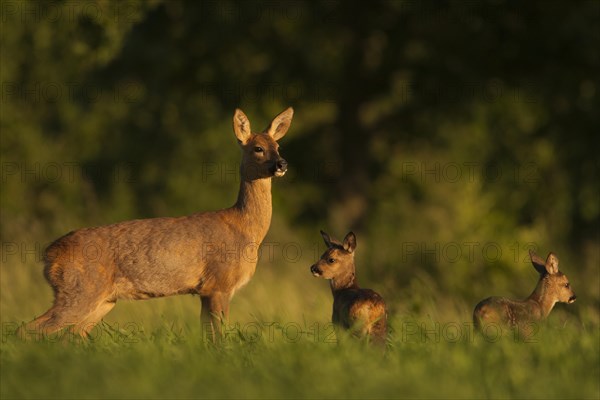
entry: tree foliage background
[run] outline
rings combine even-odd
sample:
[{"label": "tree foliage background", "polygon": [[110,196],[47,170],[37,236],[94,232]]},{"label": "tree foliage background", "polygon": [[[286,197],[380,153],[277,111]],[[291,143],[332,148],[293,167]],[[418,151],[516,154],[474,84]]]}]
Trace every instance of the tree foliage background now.
[{"label": "tree foliage background", "polygon": [[[349,230],[357,232],[359,276],[366,285],[378,288],[393,304],[409,297],[418,311],[417,294],[426,291],[438,298],[462,299],[466,307],[489,294],[526,295],[533,288],[535,273],[527,264],[527,250],[535,247],[542,256],[556,251],[582,302],[593,312],[579,318],[598,320],[600,247],[599,243],[600,53],[600,6],[598,1],[444,1],[440,2],[392,1],[349,2],[343,1],[148,1],[2,2],[1,207],[3,302],[11,298],[11,271],[28,264],[25,280],[45,288],[40,263],[32,264],[29,252],[76,228],[130,219],[183,214],[229,206],[236,200],[239,153],[230,124],[234,108],[241,107],[248,115],[255,131],[263,128],[279,112],[291,104],[296,110],[291,130],[280,143],[291,172],[274,183],[274,218],[268,240],[302,245],[303,262],[291,268],[271,267],[280,281],[292,276],[295,267],[307,275],[320,228],[340,238]],[[580,314],[576,304],[565,312]],[[33,316],[12,311],[21,319]]]}]

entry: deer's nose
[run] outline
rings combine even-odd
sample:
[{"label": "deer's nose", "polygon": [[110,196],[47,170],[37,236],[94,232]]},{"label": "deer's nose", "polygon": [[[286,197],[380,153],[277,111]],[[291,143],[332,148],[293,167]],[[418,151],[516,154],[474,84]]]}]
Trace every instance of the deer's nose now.
[{"label": "deer's nose", "polygon": [[288,162],[285,159],[281,158],[276,163],[276,167],[277,171],[279,171],[283,172],[287,171]]},{"label": "deer's nose", "polygon": [[577,297],[578,296],[574,295],[570,297],[568,301],[568,303],[572,303],[575,302],[575,301]]},{"label": "deer's nose", "polygon": [[312,274],[315,276],[320,276],[322,272],[320,270],[317,266],[316,264],[314,265],[312,265],[310,269]]}]

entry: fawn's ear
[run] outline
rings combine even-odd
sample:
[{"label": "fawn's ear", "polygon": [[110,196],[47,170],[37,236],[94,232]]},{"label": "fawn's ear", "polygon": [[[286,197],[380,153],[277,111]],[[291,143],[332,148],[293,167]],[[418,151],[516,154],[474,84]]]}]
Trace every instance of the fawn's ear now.
[{"label": "fawn's ear", "polygon": [[323,239],[328,248],[331,248],[332,246],[332,244],[330,236],[325,232],[321,230],[320,232]]},{"label": "fawn's ear", "polygon": [[264,131],[276,141],[282,138],[286,133],[290,127],[293,115],[293,110],[291,106],[285,110],[275,117],[269,126],[269,127]]},{"label": "fawn's ear", "polygon": [[548,273],[549,274],[554,274],[558,273],[559,269],[558,270],[559,261],[555,254],[551,252],[550,252],[546,260],[545,265],[545,269]]},{"label": "fawn's ear", "polygon": [[532,250],[530,248],[529,252],[530,258],[533,265],[536,270],[541,274],[546,273],[547,271],[546,266],[546,262],[540,257]]},{"label": "fawn's ear", "polygon": [[353,232],[349,232],[344,239],[343,244],[343,248],[350,253],[353,253],[356,247],[356,237],[354,233]]},{"label": "fawn's ear", "polygon": [[250,123],[247,117],[242,110],[236,109],[234,114],[233,121],[233,125],[235,134],[240,144],[245,145],[250,138],[252,134],[251,132]]}]

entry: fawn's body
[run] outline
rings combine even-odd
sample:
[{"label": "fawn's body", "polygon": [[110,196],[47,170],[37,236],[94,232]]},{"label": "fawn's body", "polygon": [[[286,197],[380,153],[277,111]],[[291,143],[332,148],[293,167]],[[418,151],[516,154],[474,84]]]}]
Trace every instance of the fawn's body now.
[{"label": "fawn's body", "polygon": [[77,230],[58,239],[48,247],[45,253],[45,276],[55,292],[54,305],[44,314],[30,323],[28,329],[50,333],[75,324],[75,331],[85,336],[114,305],[117,299],[144,299],[181,294],[198,294],[202,298],[202,320],[215,322],[228,315],[230,299],[238,289],[249,281],[255,271],[259,247],[269,228],[272,214],[271,193],[271,177],[285,175],[288,163],[279,155],[276,141],[285,135],[290,125],[293,113],[291,108],[277,116],[263,134],[251,134],[249,121],[242,111],[237,109],[234,118],[234,129],[243,153],[238,201],[231,208],[174,218],[161,218],[127,221],[111,225]]},{"label": "fawn's body", "polygon": [[314,276],[322,277],[329,280],[334,300],[333,304],[332,321],[335,325],[351,331],[358,337],[371,336],[377,343],[384,343],[387,335],[387,314],[385,302],[381,296],[373,290],[360,288],[357,283],[355,275],[354,252],[356,245],[355,235],[351,232],[345,238],[343,244],[331,239],[327,233],[320,231],[328,248],[319,261],[310,268]]},{"label": "fawn's body", "polygon": [[531,325],[546,318],[557,302],[573,303],[576,297],[571,288],[567,277],[558,270],[558,258],[551,252],[545,261],[530,251],[530,256],[533,266],[540,274],[540,278],[535,289],[529,297],[523,301],[513,300],[502,297],[491,297],[483,300],[475,306],[473,317],[474,324],[477,329],[482,329],[488,324],[497,324],[514,328],[519,328],[525,335],[531,330]]}]

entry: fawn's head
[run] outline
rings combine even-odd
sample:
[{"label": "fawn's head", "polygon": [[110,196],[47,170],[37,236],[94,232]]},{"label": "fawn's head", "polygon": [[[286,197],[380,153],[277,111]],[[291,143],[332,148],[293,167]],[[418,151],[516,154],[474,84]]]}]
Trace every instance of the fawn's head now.
[{"label": "fawn's head", "polygon": [[242,161],[242,178],[250,180],[262,178],[277,177],[283,176],[286,173],[288,162],[279,155],[279,146],[277,141],[285,135],[290,126],[293,115],[293,109],[290,107],[275,117],[269,126],[261,133],[252,133],[249,121],[247,117],[240,109],[236,109],[233,119],[233,125],[235,134],[242,149],[243,154]]},{"label": "fawn's head", "polygon": [[544,288],[544,293],[551,296],[555,302],[572,303],[576,300],[576,296],[571,287],[568,279],[566,275],[559,271],[558,267],[559,261],[555,254],[551,252],[545,261],[531,250],[529,252],[532,263],[534,267],[540,274],[540,284],[542,284]]},{"label": "fawn's head", "polygon": [[343,244],[332,238],[326,233],[320,230],[320,232],[328,248],[317,262],[309,268],[314,276],[326,278],[327,279],[333,279],[353,276],[355,272],[354,257],[354,251],[356,247],[356,238],[353,232],[349,232],[344,239]]}]

